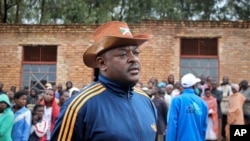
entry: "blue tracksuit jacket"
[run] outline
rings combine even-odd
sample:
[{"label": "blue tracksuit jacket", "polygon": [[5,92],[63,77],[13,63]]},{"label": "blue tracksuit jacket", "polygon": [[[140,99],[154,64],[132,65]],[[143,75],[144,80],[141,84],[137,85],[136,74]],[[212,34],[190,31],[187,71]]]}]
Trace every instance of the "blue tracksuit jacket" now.
[{"label": "blue tracksuit jacket", "polygon": [[112,81],[100,75],[99,78],[99,82],[93,84],[79,93],[70,98],[62,107],[52,135],[51,141],[98,141],[154,141],[156,134],[156,112],[154,107],[152,103],[145,93],[141,91],[123,87]]},{"label": "blue tracksuit jacket", "polygon": [[31,125],[32,127],[31,122],[32,118],[31,113],[31,111],[24,106],[25,107],[23,107],[17,111],[16,111],[14,115],[15,119],[14,120],[14,124],[12,130],[11,137],[12,135],[12,140],[15,141],[28,141],[30,133]]},{"label": "blue tracksuit jacket", "polygon": [[195,95],[194,90],[191,88],[185,88],[180,96],[173,98],[171,103],[168,117],[167,132],[166,140],[169,141],[205,141],[206,130],[207,126],[208,114],[208,109],[207,105],[199,96]]}]

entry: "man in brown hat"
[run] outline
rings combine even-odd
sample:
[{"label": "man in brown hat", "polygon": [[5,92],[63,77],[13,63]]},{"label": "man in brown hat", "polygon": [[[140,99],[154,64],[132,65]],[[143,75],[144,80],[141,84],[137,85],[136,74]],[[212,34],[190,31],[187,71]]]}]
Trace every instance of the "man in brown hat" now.
[{"label": "man in brown hat", "polygon": [[68,100],[61,108],[61,112],[53,132],[51,140],[64,141],[70,140],[75,141],[102,141],[154,141],[156,134],[156,112],[154,107],[147,94],[140,90],[137,90],[134,86],[139,80],[140,69],[141,65],[139,59],[139,46],[148,40],[150,36],[148,35],[143,35],[133,36],[126,23],[117,21],[112,21],[98,27],[94,35],[94,42],[85,52],[83,56],[84,63],[89,67],[94,68],[99,70],[98,80]]}]

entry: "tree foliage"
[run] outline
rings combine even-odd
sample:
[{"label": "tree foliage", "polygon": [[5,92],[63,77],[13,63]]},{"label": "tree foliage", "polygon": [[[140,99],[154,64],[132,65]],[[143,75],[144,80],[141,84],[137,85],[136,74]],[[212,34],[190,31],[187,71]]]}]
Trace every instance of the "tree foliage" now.
[{"label": "tree foliage", "polygon": [[38,24],[59,24],[82,23],[101,23],[112,20],[116,20],[125,21],[131,23],[138,22],[145,19],[152,19],[183,20],[230,20],[228,21],[237,20],[250,20],[250,5],[249,0],[104,0],[106,1],[100,0],[0,0],[0,23],[15,23]]}]

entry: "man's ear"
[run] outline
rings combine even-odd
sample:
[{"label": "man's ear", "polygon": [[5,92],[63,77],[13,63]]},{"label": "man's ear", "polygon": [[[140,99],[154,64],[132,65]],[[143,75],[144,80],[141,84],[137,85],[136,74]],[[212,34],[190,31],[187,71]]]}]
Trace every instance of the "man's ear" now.
[{"label": "man's ear", "polygon": [[106,70],[106,61],[104,57],[100,56],[99,55],[96,59],[97,64],[99,69],[102,70]]}]

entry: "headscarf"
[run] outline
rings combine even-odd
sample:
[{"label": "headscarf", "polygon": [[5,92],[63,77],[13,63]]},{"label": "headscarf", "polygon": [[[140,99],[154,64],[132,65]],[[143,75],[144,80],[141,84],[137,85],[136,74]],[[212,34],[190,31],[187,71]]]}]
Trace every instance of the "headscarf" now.
[{"label": "headscarf", "polygon": [[231,87],[235,89],[237,91],[239,91],[239,85],[234,83],[235,84],[231,84]]}]

